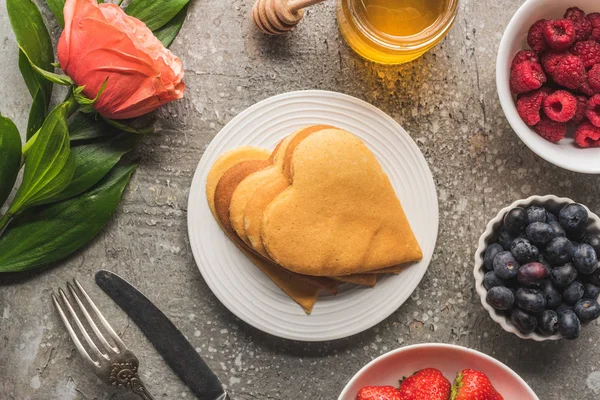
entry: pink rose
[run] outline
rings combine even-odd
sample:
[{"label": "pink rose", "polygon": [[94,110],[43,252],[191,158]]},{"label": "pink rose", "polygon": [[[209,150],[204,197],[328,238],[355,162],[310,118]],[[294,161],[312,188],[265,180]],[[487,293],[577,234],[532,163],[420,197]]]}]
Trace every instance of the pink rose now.
[{"label": "pink rose", "polygon": [[109,3],[98,4],[96,0],[67,0],[64,9],[65,27],[58,44],[58,59],[64,72],[79,86],[85,86],[83,93],[90,99],[95,98],[104,82],[107,81],[106,89],[93,106],[102,115],[108,118],[119,119],[133,118],[148,113],[169,102],[182,98],[185,88],[183,80],[184,71],[181,60],[164,47],[142,21],[128,15],[117,5]]}]

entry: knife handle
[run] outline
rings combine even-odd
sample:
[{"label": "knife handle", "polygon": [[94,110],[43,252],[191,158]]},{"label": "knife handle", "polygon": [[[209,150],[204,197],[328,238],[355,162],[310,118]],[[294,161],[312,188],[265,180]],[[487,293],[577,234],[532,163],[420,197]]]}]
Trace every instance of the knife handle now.
[{"label": "knife handle", "polygon": [[155,400],[145,387],[142,381],[138,378],[134,378],[131,382],[131,391],[139,396],[141,399],[146,400]]}]

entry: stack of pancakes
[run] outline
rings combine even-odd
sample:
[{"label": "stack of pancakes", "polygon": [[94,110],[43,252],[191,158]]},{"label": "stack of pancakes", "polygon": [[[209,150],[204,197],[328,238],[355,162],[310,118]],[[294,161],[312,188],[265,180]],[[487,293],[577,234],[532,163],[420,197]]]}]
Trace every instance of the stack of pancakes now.
[{"label": "stack of pancakes", "polygon": [[273,151],[251,147],[243,147],[227,152],[216,160],[207,178],[206,194],[211,211],[225,233],[251,261],[288,295],[310,313],[321,289],[334,293],[342,282],[375,287],[378,274],[401,272],[401,264],[421,260],[422,252],[392,186],[372,152],[355,136],[341,129],[324,125],[315,125],[298,130],[281,141]]}]

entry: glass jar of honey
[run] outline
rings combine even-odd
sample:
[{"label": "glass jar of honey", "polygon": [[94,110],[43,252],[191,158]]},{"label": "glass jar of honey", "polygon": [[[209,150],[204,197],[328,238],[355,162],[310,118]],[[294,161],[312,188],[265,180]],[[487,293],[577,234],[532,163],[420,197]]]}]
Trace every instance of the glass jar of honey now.
[{"label": "glass jar of honey", "polygon": [[418,58],[442,40],[451,28],[456,18],[459,0],[337,0],[337,10],[338,22],[341,33],[351,48],[364,58],[381,64],[398,64],[407,62]]}]

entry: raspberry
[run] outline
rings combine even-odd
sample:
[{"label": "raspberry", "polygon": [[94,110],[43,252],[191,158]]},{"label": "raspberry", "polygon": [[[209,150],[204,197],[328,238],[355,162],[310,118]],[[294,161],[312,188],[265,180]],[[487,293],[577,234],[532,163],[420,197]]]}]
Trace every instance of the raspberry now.
[{"label": "raspberry", "polygon": [[600,13],[590,13],[592,14],[588,14],[587,18],[590,22],[592,26],[592,32],[590,36],[590,39],[598,41],[600,41]]},{"label": "raspberry", "polygon": [[541,120],[533,128],[536,133],[545,139],[551,142],[555,143],[561,140],[566,134],[567,128],[567,124],[550,120],[547,116],[542,116]]},{"label": "raspberry", "polygon": [[577,108],[577,101],[574,95],[564,90],[558,90],[544,98],[543,106],[544,112],[551,120],[558,122],[567,122],[572,119],[576,112]]},{"label": "raspberry", "polygon": [[532,25],[528,33],[527,41],[529,45],[534,51],[538,52],[543,52],[549,49],[548,45],[544,37],[544,28],[546,24],[547,20],[543,19],[539,20]]},{"label": "raspberry", "polygon": [[547,79],[540,65],[531,61],[525,61],[515,66],[511,73],[510,85],[512,93],[517,94],[525,93],[540,88]]},{"label": "raspberry", "polygon": [[532,126],[537,124],[540,120],[540,112],[544,99],[549,95],[542,89],[533,92],[524,94],[519,96],[517,102],[517,110],[523,121],[528,125]]},{"label": "raspberry", "polygon": [[587,104],[587,108],[586,115],[590,122],[596,127],[600,127],[600,94],[596,94],[589,99]]},{"label": "raspberry", "polygon": [[585,114],[587,110],[587,107],[588,97],[581,95],[577,95],[576,97],[575,95],[577,102],[577,107],[576,112],[574,116],[571,120],[571,122],[575,124],[579,124],[585,120],[586,118]]},{"label": "raspberry", "polygon": [[576,36],[575,26],[571,20],[565,19],[553,20],[547,22],[544,27],[543,32],[546,42],[553,50],[566,50],[574,43]]},{"label": "raspberry", "polygon": [[579,42],[572,46],[571,50],[572,54],[578,56],[582,61],[586,69],[590,68],[596,64],[600,63],[600,44],[592,40],[587,41]]},{"label": "raspberry", "polygon": [[511,71],[518,64],[519,64],[524,61],[531,61],[539,64],[541,62],[540,61],[536,52],[528,50],[522,50],[517,53],[513,59],[511,66]]},{"label": "raspberry", "polygon": [[600,128],[597,127],[588,122],[583,122],[577,129],[575,133],[575,141],[577,145],[583,148],[596,147],[600,147]]},{"label": "raspberry", "polygon": [[583,85],[587,78],[585,68],[580,58],[573,55],[566,55],[558,63],[552,76],[556,83],[564,87],[571,89],[577,89]]},{"label": "raspberry", "polygon": [[588,79],[589,87],[596,93],[600,93],[600,64],[597,64],[592,67],[588,73]]},{"label": "raspberry", "polygon": [[576,7],[568,8],[564,16],[563,17],[572,21],[574,25],[576,33],[575,42],[586,40],[588,39],[592,31],[592,23],[588,20],[584,11]]},{"label": "raspberry", "polygon": [[589,97],[593,96],[593,95],[597,93],[592,89],[591,88],[587,79],[583,82],[583,83],[577,90],[582,93]]},{"label": "raspberry", "polygon": [[568,53],[547,52],[542,55],[541,60],[542,65],[546,73],[552,75],[554,72],[558,64]]}]

